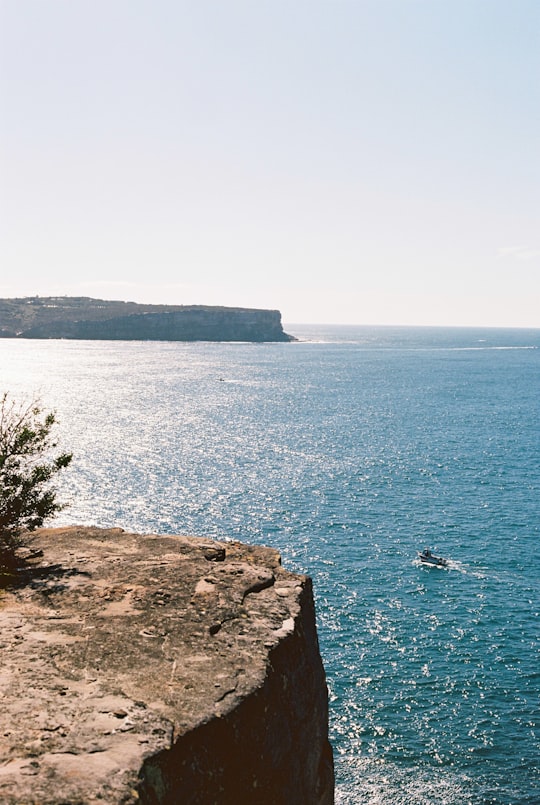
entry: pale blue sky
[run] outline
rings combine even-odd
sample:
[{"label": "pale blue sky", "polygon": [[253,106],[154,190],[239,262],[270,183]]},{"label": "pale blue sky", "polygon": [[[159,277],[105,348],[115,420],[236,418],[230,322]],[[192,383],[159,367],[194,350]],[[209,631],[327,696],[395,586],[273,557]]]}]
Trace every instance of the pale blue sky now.
[{"label": "pale blue sky", "polygon": [[539,124],[540,4],[537,0],[125,0],[0,0],[0,296],[67,294],[152,302],[217,304],[280,308],[285,322],[540,326]]}]

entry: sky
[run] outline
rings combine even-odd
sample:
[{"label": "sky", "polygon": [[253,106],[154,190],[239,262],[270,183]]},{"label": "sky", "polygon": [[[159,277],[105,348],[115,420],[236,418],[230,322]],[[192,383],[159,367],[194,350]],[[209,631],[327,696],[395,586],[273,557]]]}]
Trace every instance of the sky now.
[{"label": "sky", "polygon": [[540,2],[536,0],[0,0],[0,297],[76,295],[154,303],[220,305],[280,309],[284,322],[540,327],[540,163],[539,156]]}]

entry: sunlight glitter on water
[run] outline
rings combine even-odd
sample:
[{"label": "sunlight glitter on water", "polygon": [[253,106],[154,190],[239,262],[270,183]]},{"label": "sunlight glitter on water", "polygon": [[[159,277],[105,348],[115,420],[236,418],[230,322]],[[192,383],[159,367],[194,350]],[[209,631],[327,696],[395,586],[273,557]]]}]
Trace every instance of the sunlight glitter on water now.
[{"label": "sunlight glitter on water", "polygon": [[[320,641],[330,687],[332,739],[336,754],[337,803],[521,805],[540,801],[537,728],[539,573],[536,545],[540,536],[537,401],[540,396],[538,350],[469,349],[465,332],[451,349],[439,330],[426,346],[426,332],[379,333],[372,329],[346,341],[287,345],[236,345],[69,342],[0,342],[0,371],[4,385],[15,394],[39,391],[46,406],[57,408],[62,442],[76,455],[61,490],[72,506],[57,521],[116,525],[145,532],[188,533],[271,544],[282,553],[284,565],[314,577]],[[449,558],[448,568],[421,568],[415,556],[427,543]],[[502,334],[515,342],[524,333]]]}]

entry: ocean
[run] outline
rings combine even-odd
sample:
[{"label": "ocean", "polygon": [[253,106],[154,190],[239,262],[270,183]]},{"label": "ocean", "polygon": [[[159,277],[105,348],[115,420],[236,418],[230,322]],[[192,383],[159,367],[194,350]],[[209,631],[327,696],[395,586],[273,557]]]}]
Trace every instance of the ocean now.
[{"label": "ocean", "polygon": [[[46,408],[57,410],[61,443],[75,455],[59,486],[69,506],[55,522],[119,526],[143,532],[186,533],[272,545],[280,551],[286,568],[313,576],[321,652],[327,673],[338,805],[370,804],[522,805],[540,802],[539,741],[538,737],[540,561],[540,330],[516,329],[287,326],[300,341],[289,344],[182,343],[0,340],[0,387],[16,397],[38,395]],[[419,564],[416,553],[427,545],[450,561],[446,568],[429,568]]]}]

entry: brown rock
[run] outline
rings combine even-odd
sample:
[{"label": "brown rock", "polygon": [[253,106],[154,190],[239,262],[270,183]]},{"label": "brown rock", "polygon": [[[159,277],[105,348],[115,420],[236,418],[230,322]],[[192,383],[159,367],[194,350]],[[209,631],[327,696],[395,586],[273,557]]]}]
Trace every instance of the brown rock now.
[{"label": "brown rock", "polygon": [[0,802],[8,804],[51,805],[86,803],[211,804],[220,805],[330,805],[333,801],[333,760],[327,737],[327,691],[318,647],[310,578],[285,572],[276,550],[181,536],[136,535],[116,529],[73,527],[37,531],[34,546],[45,551],[45,558],[31,561],[19,586],[0,593]]}]

